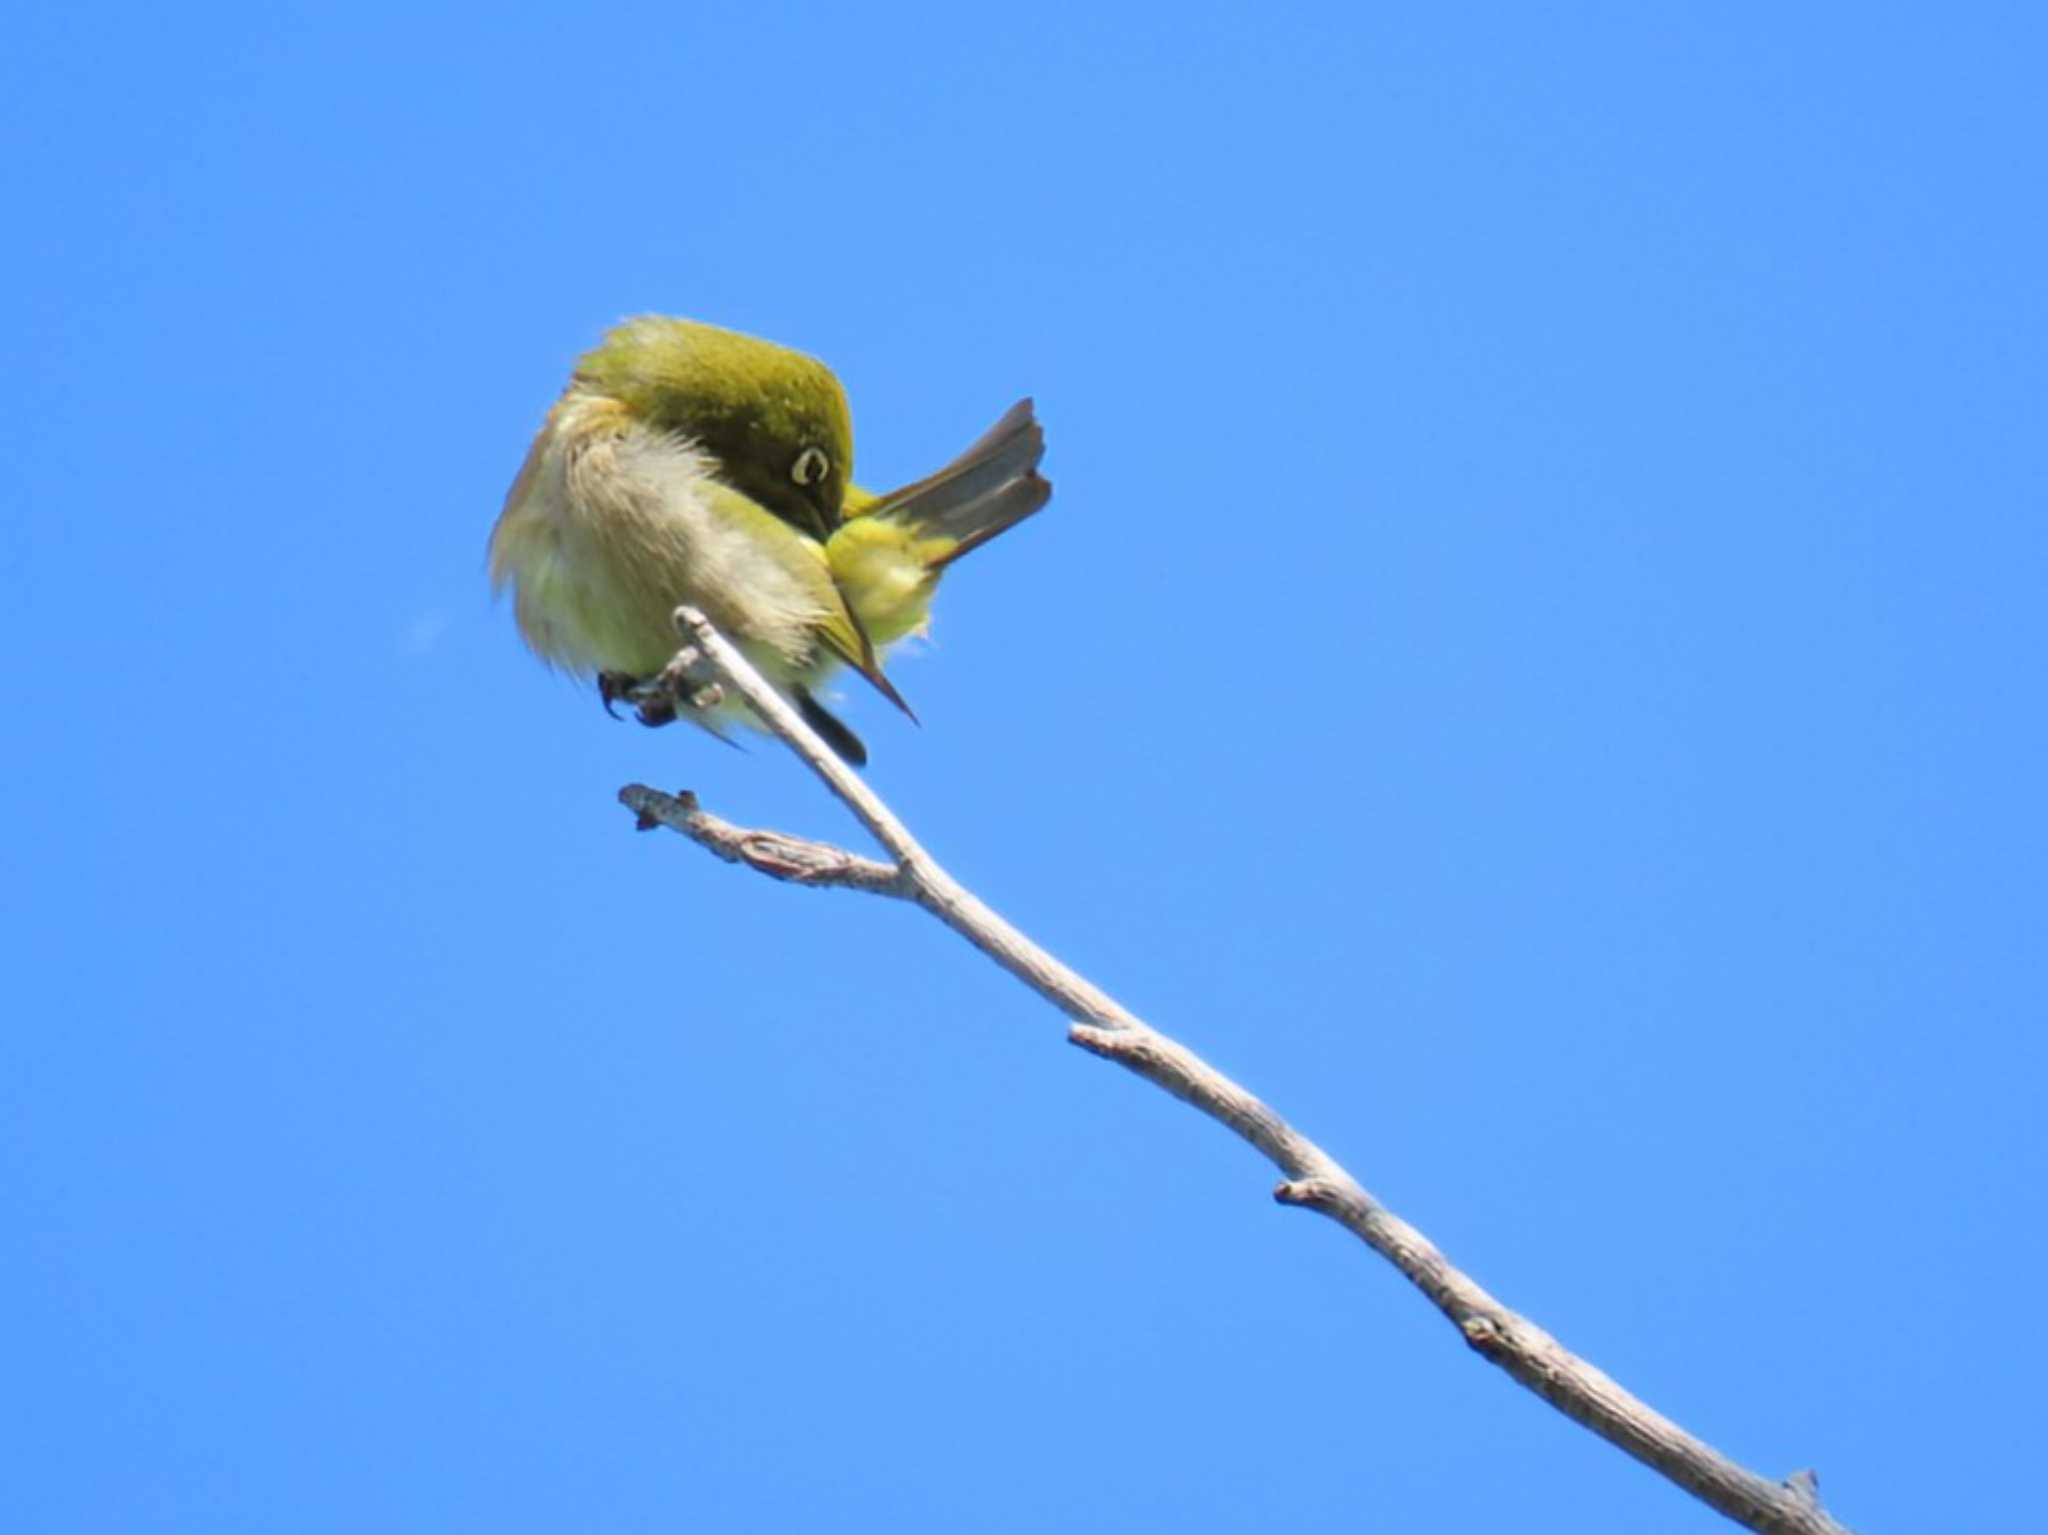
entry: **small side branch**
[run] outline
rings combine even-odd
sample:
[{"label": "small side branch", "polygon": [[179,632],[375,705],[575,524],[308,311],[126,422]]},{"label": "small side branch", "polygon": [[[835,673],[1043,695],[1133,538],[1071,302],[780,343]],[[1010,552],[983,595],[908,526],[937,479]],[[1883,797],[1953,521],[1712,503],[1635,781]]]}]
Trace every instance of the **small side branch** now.
[{"label": "small side branch", "polygon": [[844,888],[905,898],[910,894],[899,866],[864,857],[830,844],[768,831],[740,827],[702,809],[691,791],[670,794],[635,784],[620,791],[620,801],[635,811],[640,831],[666,825],[729,863],[743,864],[776,879],[815,887]]},{"label": "small side branch", "polygon": [[1635,1398],[1611,1378],[1498,1301],[1456,1267],[1420,1232],[1380,1204],[1325,1151],[1252,1094],[1176,1041],[1154,1030],[1015,929],[945,872],[870,788],[844,764],[701,614],[685,607],[676,616],[686,645],[663,679],[677,689],[722,686],[734,690],[854,814],[891,858],[880,862],[828,844],[733,825],[701,809],[691,794],[672,795],[634,784],[619,793],[643,829],[667,825],[724,859],[792,883],[859,890],[904,899],[923,907],[1070,1018],[1070,1042],[1145,1079],[1235,1132],[1283,1173],[1276,1200],[1326,1215],[1389,1261],[1455,1326],[1472,1349],[1569,1416],[1738,1523],[1774,1535],[1849,1535],[1821,1506],[1811,1471],[1777,1483],[1748,1471]]}]

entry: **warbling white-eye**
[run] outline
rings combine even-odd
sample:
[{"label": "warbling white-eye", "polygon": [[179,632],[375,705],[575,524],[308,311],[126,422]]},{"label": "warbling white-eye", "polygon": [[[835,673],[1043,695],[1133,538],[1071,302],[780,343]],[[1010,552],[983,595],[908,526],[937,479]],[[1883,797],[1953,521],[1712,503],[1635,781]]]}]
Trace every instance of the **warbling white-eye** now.
[{"label": "warbling white-eye", "polygon": [[[595,679],[607,707],[662,670],[680,645],[671,614],[680,603],[701,609],[844,759],[861,766],[867,757],[859,738],[816,700],[815,689],[838,665],[848,665],[909,713],[879,661],[886,647],[926,626],[937,581],[951,562],[1044,506],[1051,487],[1036,471],[1044,440],[1027,399],[958,458],[929,477],[879,497],[852,484],[852,432],[845,395],[831,371],[810,356],[752,337],[683,319],[646,315],[623,322],[581,360],[526,456],[490,538],[489,561],[494,589],[513,588],[516,621],[529,646],[547,662]],[[682,715],[716,732],[744,706],[727,702],[707,712],[684,705]],[[641,703],[643,723],[667,724],[677,713],[661,704]]]}]

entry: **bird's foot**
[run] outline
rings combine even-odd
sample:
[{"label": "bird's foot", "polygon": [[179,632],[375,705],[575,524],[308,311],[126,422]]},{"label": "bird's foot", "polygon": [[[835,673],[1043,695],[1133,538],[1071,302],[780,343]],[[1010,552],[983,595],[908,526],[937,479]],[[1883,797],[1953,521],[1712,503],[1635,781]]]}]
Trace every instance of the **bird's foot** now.
[{"label": "bird's foot", "polygon": [[705,680],[696,674],[705,661],[702,653],[694,646],[686,645],[679,651],[658,676],[644,686],[660,692],[671,700],[680,700],[694,711],[707,712],[716,709],[724,699],[723,688],[714,680]]},{"label": "bird's foot", "polygon": [[688,650],[654,678],[635,678],[622,673],[604,672],[598,675],[598,693],[607,713],[618,719],[616,704],[622,701],[633,708],[635,718],[645,727],[658,727],[675,722],[682,706],[701,713],[713,710],[723,701],[723,689],[715,682],[694,683],[686,671],[700,659],[694,650]]},{"label": "bird's foot", "polygon": [[597,677],[597,684],[600,700],[607,714],[615,719],[620,718],[614,705],[621,699],[628,697],[632,689],[639,685],[638,681],[621,673],[609,672],[600,672]]},{"label": "bird's foot", "polygon": [[659,679],[636,679],[620,673],[605,672],[598,675],[598,692],[605,711],[615,719],[620,717],[615,705],[623,701],[632,708],[634,717],[642,726],[657,727],[672,723],[678,717],[675,699],[660,683]]}]

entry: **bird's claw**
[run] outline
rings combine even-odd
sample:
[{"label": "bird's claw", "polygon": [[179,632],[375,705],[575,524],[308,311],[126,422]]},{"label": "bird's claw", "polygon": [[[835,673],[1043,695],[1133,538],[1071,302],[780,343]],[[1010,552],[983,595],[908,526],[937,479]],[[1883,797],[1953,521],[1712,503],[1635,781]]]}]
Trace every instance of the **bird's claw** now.
[{"label": "bird's claw", "polygon": [[635,717],[640,724],[646,727],[655,728],[673,723],[677,717],[677,707],[673,699],[665,695],[653,695],[636,702]]},{"label": "bird's claw", "polygon": [[679,703],[696,712],[711,712],[723,702],[725,692],[715,680],[692,685],[685,669],[699,659],[693,648],[680,655],[677,662],[653,678],[637,678],[615,672],[598,673],[598,692],[605,711],[615,719],[621,717],[614,705],[623,702],[631,706],[635,717],[643,726],[656,727],[670,724],[678,717]]}]

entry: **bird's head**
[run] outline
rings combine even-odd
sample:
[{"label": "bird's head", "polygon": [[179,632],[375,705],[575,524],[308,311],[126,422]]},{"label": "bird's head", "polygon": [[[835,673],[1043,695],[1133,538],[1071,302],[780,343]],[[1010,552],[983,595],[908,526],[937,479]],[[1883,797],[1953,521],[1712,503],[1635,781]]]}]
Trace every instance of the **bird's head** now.
[{"label": "bird's head", "polygon": [[648,315],[624,321],[578,363],[575,378],[581,387],[615,398],[647,424],[688,437],[717,463],[728,484],[796,527],[823,542],[840,523],[852,457],[851,417],[840,382],[824,364],[802,353],[732,331],[690,320]]}]

